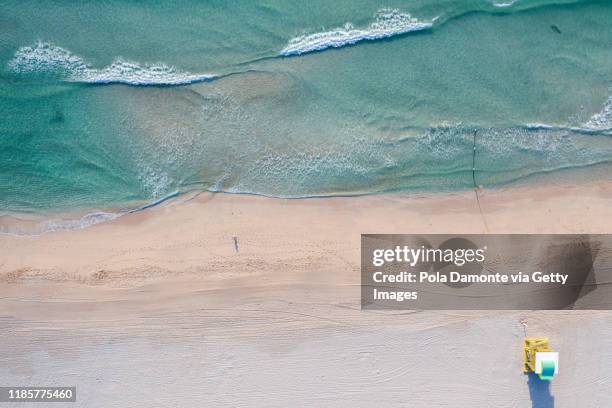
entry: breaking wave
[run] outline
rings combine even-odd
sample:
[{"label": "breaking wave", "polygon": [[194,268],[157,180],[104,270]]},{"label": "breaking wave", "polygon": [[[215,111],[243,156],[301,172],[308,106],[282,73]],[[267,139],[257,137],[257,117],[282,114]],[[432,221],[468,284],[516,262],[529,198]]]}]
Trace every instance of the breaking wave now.
[{"label": "breaking wave", "polygon": [[356,27],[350,22],[345,23],[344,26],[324,31],[303,35],[290,39],[285,47],[279,52],[279,56],[295,56],[332,48],[338,48],[366,41],[377,40],[418,31],[428,30],[461,16],[476,12],[483,12],[493,14],[501,13],[506,14],[543,6],[581,2],[578,0],[487,0],[479,2],[466,2],[458,7],[446,10],[442,8],[432,14],[437,17],[426,20],[420,20],[407,13],[401,11],[397,9],[385,8],[380,9],[373,17],[373,21],[366,27]]},{"label": "breaking wave", "polygon": [[99,69],[94,68],[88,64],[80,57],[63,48],[44,42],[39,42],[32,46],[22,47],[17,50],[14,56],[8,63],[8,69],[17,74],[54,76],[66,81],[99,84],[124,84],[137,86],[156,85],[182,85],[205,81],[215,78],[213,74],[195,74],[179,71],[175,67],[160,63],[154,64],[141,64],[121,59],[117,59],[109,66]]},{"label": "breaking wave", "polygon": [[608,130],[612,129],[612,96],[609,97],[601,111],[592,116],[586,123],[585,126],[588,128],[598,130]]},{"label": "breaking wave", "polygon": [[322,32],[297,37],[290,40],[284,49],[279,53],[284,56],[300,55],[306,53],[323,50],[329,48],[337,48],[368,40],[375,40],[394,36],[410,32],[428,29],[432,27],[434,21],[428,22],[422,22],[408,14],[395,9],[380,9],[374,17],[374,21],[364,28],[355,28],[351,23],[347,23],[342,27]]}]

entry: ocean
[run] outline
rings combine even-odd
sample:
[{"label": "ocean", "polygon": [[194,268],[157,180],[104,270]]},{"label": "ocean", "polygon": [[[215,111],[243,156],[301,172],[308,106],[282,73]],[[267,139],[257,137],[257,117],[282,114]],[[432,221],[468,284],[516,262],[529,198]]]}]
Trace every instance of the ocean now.
[{"label": "ocean", "polygon": [[139,2],[120,0],[108,2],[4,1],[0,15],[0,215],[31,214],[91,210],[93,215],[68,226],[83,225],[116,216],[107,209],[129,211],[188,191],[215,191],[291,198],[407,192],[446,192],[478,187],[493,188],[540,181],[545,183],[610,177],[612,150],[612,1],[483,0],[327,1],[221,1]]}]

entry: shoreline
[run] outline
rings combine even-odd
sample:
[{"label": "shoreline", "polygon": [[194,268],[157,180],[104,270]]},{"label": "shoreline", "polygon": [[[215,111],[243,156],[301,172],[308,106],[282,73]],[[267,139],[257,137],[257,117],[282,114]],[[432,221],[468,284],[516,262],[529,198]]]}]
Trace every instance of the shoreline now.
[{"label": "shoreline", "polygon": [[402,193],[366,196],[301,199],[279,199],[256,196],[206,192],[177,198],[145,210],[128,213],[118,218],[80,229],[55,231],[39,235],[22,235],[0,234],[0,282],[26,282],[30,280],[72,281],[97,285],[132,286],[153,280],[190,276],[199,278],[215,271],[230,275],[246,265],[263,276],[282,265],[298,266],[303,274],[317,268],[318,263],[338,276],[352,279],[358,276],[360,233],[606,233],[612,231],[612,215],[612,182],[600,181],[580,185],[528,186],[478,191],[480,209],[474,191],[414,195]]},{"label": "shoreline", "polygon": [[561,180],[546,173],[534,175],[511,183],[492,187],[479,185],[479,189],[469,188],[439,191],[394,191],[378,193],[318,195],[309,196],[279,197],[256,193],[216,191],[194,189],[184,191],[176,190],[153,200],[142,200],[103,206],[60,209],[59,208],[28,212],[0,212],[0,236],[39,236],[62,231],[86,229],[95,225],[118,219],[130,214],[146,211],[162,206],[173,206],[192,201],[203,195],[235,196],[274,201],[291,201],[314,202],[320,200],[363,200],[367,203],[377,197],[388,198],[392,200],[422,200],[426,199],[441,200],[460,195],[468,197],[476,191],[481,195],[501,196],[513,192],[521,196],[530,192],[543,191],[548,196],[565,189],[585,188],[589,192],[589,186],[608,186],[603,188],[612,188],[612,183],[607,176],[608,165],[597,164],[594,168],[589,168],[558,170],[562,173],[569,171],[572,176]]}]

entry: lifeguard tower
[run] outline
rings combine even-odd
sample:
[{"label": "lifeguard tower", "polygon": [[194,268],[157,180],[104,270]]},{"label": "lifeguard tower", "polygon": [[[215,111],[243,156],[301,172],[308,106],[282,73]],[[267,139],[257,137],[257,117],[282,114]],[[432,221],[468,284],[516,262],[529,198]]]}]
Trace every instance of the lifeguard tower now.
[{"label": "lifeguard tower", "polygon": [[538,375],[541,380],[550,381],[558,372],[558,352],[554,352],[550,347],[548,338],[524,338],[524,373],[532,372]]}]

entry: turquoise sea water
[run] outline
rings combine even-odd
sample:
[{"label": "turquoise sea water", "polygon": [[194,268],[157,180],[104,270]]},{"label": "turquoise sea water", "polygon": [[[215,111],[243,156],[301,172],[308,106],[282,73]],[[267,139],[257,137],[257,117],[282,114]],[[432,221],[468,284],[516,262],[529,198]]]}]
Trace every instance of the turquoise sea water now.
[{"label": "turquoise sea water", "polygon": [[134,207],[177,191],[206,190],[288,197],[366,194],[393,191],[442,191],[471,188],[476,184],[491,187],[545,177],[570,178],[573,169],[587,169],[593,176],[609,177],[612,137],[612,1],[442,0],[299,2],[284,0],[258,1],[139,2],[119,0],[110,2],[4,1],[0,16],[0,213],[43,212],[76,208]]}]

